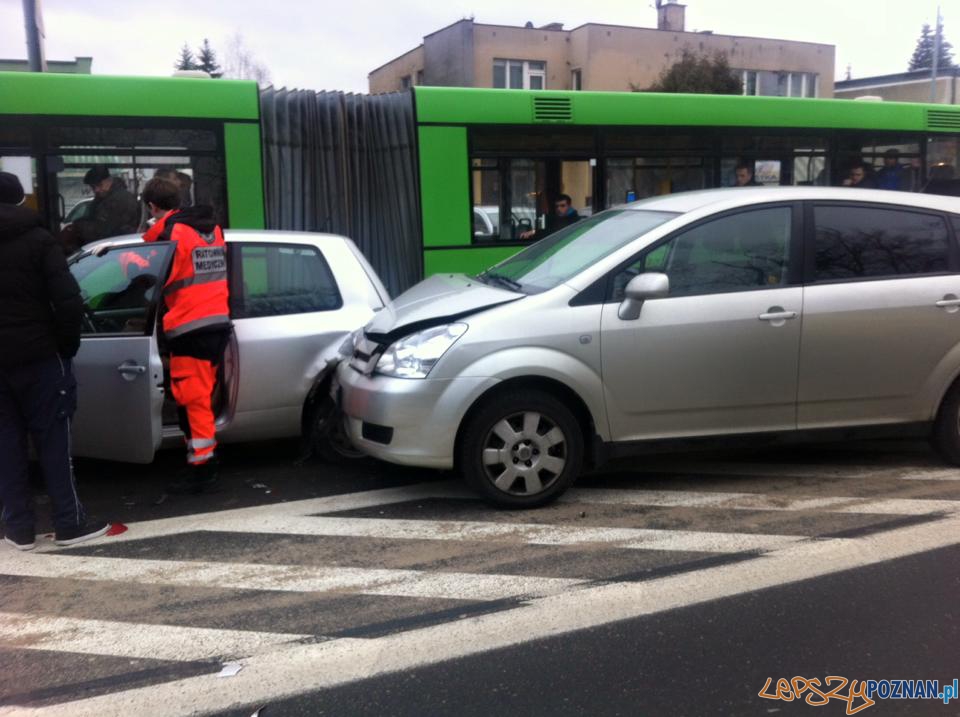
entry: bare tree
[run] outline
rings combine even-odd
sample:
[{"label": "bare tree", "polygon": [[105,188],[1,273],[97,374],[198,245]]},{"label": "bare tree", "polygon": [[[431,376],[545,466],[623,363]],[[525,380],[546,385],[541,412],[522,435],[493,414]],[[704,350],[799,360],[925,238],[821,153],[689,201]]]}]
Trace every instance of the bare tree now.
[{"label": "bare tree", "polygon": [[261,86],[270,84],[271,78],[269,69],[260,61],[256,57],[247,45],[242,34],[238,31],[228,38],[225,52],[223,56],[223,77],[233,79],[241,79],[254,80]]}]

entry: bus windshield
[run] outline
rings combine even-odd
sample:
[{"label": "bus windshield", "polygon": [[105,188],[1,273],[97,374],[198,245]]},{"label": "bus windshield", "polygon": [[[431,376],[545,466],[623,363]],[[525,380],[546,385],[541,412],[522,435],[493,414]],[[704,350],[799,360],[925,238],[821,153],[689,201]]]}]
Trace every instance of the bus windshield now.
[{"label": "bus windshield", "polygon": [[531,294],[551,289],[575,276],[601,259],[653,229],[675,217],[677,213],[640,210],[614,209],[577,222],[555,233],[480,274],[477,278],[485,283],[502,285],[513,290]]}]

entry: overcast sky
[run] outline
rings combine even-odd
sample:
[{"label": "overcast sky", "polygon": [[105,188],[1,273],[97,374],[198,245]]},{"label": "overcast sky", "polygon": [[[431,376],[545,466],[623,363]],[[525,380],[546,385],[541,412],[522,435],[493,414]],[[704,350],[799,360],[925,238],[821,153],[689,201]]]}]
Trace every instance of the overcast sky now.
[{"label": "overcast sky", "polygon": [[[275,86],[366,91],[368,72],[422,42],[422,36],[466,16],[485,23],[521,25],[530,20],[536,25],[562,21],[567,29],[588,22],[656,27],[656,15],[652,0],[552,0],[548,3],[517,0],[405,0],[384,1],[350,0],[304,2],[292,0],[167,0],[150,3],[134,0],[43,0],[47,59],[71,59],[76,56],[92,56],[95,74],[169,75],[183,41],[194,47],[208,36],[215,50],[224,46],[228,36],[239,31],[255,55],[269,68]],[[835,44],[837,50],[836,75],[842,78],[849,63],[855,77],[905,71],[923,22],[934,23],[937,0],[687,0],[687,29]],[[26,57],[20,0],[0,0],[0,57]],[[960,48],[960,0],[942,0],[946,38]]]}]

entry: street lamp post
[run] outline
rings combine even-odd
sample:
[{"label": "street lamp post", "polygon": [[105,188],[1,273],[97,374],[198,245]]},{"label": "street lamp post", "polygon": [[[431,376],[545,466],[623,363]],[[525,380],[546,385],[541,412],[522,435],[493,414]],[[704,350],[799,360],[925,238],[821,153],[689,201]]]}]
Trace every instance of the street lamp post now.
[{"label": "street lamp post", "polygon": [[936,103],[937,99],[937,82],[939,58],[941,44],[942,28],[942,21],[941,16],[940,7],[938,4],[934,38],[931,79],[931,103]]},{"label": "street lamp post", "polygon": [[40,0],[22,0],[28,53],[29,69],[33,72],[46,72],[47,68],[44,50],[44,33]]}]

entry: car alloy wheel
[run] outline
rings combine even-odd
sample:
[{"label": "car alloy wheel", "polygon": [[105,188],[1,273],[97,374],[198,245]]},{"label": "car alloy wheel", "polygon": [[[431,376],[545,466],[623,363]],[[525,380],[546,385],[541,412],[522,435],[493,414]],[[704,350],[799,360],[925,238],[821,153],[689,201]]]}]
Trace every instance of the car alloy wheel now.
[{"label": "car alloy wheel", "polygon": [[499,490],[512,495],[527,496],[537,495],[548,489],[562,473],[567,464],[567,439],[560,427],[548,417],[536,411],[527,411],[507,416],[495,424],[486,437],[482,454],[483,467],[487,477]]}]

